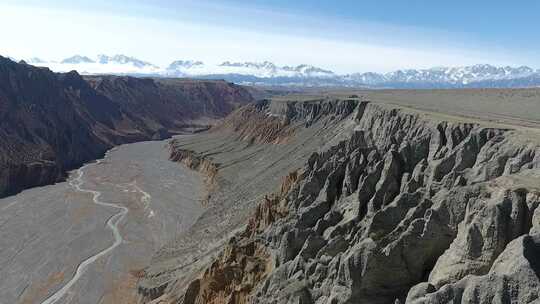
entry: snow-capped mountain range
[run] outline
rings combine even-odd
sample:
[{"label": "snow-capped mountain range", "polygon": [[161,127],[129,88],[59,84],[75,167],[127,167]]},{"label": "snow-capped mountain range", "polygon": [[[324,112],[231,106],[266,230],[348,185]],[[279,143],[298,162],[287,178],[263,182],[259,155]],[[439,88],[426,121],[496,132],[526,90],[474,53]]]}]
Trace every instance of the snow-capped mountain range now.
[{"label": "snow-capped mountain range", "polygon": [[130,75],[150,75],[159,74],[162,70],[161,68],[148,62],[143,61],[136,58],[123,55],[119,55],[109,56],[101,54],[93,58],[80,55],[75,55],[59,61],[49,61],[36,57],[31,58],[25,61],[30,64],[34,65],[47,67],[56,72],[66,72],[76,70],[82,74],[107,74]]},{"label": "snow-capped mountain range", "polygon": [[300,65],[295,67],[287,66],[281,67],[267,61],[259,63],[255,62],[231,62],[227,61],[217,65],[207,65],[200,61],[184,61],[180,60],[172,63],[164,70],[164,74],[168,76],[179,77],[205,76],[212,75],[225,75],[230,74],[251,76],[259,78],[294,77],[332,77],[336,76],[333,72],[308,65]]},{"label": "snow-capped mountain range", "polygon": [[187,60],[177,60],[164,68],[136,58],[123,55],[99,55],[94,58],[80,55],[76,55],[59,61],[48,61],[36,57],[25,60],[29,64],[48,67],[53,71],[64,72],[75,70],[82,74],[108,74],[163,77],[188,77],[209,79],[217,78],[243,84],[275,85],[284,86],[335,86],[385,88],[442,88],[465,87],[523,87],[540,86],[540,71],[525,66],[517,67],[498,67],[486,64],[482,64],[462,67],[439,67],[427,69],[414,69],[400,70],[388,73],[378,73],[370,72],[341,75],[328,70],[304,64],[296,66],[279,66],[267,61],[261,62],[232,62],[226,61],[219,64],[207,64],[201,61]]}]

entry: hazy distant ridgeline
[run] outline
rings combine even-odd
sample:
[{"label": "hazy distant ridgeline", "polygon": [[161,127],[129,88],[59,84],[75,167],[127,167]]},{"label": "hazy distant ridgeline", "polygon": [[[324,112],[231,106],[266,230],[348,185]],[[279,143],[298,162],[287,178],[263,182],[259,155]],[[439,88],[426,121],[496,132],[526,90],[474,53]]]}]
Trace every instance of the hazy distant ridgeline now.
[{"label": "hazy distant ridgeline", "polygon": [[161,139],[189,128],[206,125],[230,112],[238,106],[252,101],[252,97],[245,88],[221,81],[159,80],[110,76],[83,78],[76,72],[61,74],[54,73],[47,69],[14,62],[0,55],[0,197],[15,193],[26,188],[51,183],[63,178],[67,170],[100,156],[108,149],[117,144],[154,139]]}]

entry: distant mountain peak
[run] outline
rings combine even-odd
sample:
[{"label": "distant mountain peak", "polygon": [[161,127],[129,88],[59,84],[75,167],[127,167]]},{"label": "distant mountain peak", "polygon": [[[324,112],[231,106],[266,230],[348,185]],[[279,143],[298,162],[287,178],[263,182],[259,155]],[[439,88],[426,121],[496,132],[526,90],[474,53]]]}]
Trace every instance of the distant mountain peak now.
[{"label": "distant mountain peak", "polygon": [[273,71],[275,71],[279,68],[273,63],[268,61],[258,62],[234,62],[226,61],[222,63],[218,66],[224,67],[241,68],[251,68],[255,69]]},{"label": "distant mountain peak", "polygon": [[533,69],[523,66],[515,68],[513,67],[498,67],[488,64],[476,64],[476,65],[457,67],[441,67],[426,69],[414,70],[416,69],[400,70],[382,75],[386,82],[400,82],[405,83],[420,82],[458,84],[467,84],[472,82],[490,80],[496,80],[530,76],[534,71]]},{"label": "distant mountain peak", "polygon": [[233,74],[246,75],[251,75],[259,77],[319,77],[323,76],[334,75],[333,71],[326,70],[309,65],[304,64],[293,67],[291,66],[279,66],[269,61],[257,62],[234,62],[226,61],[218,65],[222,75],[225,72]]},{"label": "distant mountain peak", "polygon": [[181,68],[190,68],[203,66],[205,64],[201,61],[187,60],[176,60],[170,64],[168,68],[170,69]]},{"label": "distant mountain peak", "polygon": [[97,56],[97,62],[101,64],[107,64],[111,63],[118,64],[131,64],[135,66],[140,68],[143,67],[157,67],[149,62],[143,61],[134,57],[119,54],[111,56],[101,54]]},{"label": "distant mountain peak", "polygon": [[38,57],[32,57],[26,60],[25,61],[30,64],[40,64],[48,62]]},{"label": "distant mountain peak", "polygon": [[295,67],[286,66],[282,68],[289,71],[295,71],[293,72],[301,73],[307,75],[314,75],[316,74],[320,76],[324,75],[331,76],[336,74],[334,72],[310,65],[304,64],[302,64]]},{"label": "distant mountain peak", "polygon": [[57,72],[67,72],[72,70],[76,70],[83,74],[106,74],[129,75],[156,75],[160,72],[161,68],[148,62],[132,57],[120,54],[118,54],[111,56],[102,54],[98,54],[94,59],[86,56],[79,55],[75,55],[60,61],[61,62],[33,62],[31,63],[40,66],[46,66]]},{"label": "distant mountain peak", "polygon": [[77,55],[73,55],[75,56],[72,56],[62,60],[61,63],[66,64],[72,64],[91,63],[95,63],[95,61],[86,56]]}]

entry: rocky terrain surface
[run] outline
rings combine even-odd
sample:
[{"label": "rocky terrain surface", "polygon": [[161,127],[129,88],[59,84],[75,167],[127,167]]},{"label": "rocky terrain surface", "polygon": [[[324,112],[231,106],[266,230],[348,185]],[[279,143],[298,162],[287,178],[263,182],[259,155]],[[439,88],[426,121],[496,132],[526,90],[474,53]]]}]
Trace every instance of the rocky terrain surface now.
[{"label": "rocky terrain surface", "polygon": [[[234,233],[243,229],[258,202],[270,199],[269,194],[279,189],[283,181],[284,172],[291,172],[298,168],[298,164],[308,159],[312,151],[340,141],[342,137],[341,131],[353,127],[347,119],[354,111],[357,100],[345,101],[319,99],[307,103],[301,102],[275,103],[263,101],[247,105],[234,112],[221,123],[208,132],[185,136],[173,141],[171,147],[171,159],[182,162],[212,178],[214,185],[210,186],[206,203],[206,210],[190,229],[178,236],[176,240],[163,248],[154,256],[150,267],[146,269],[145,277],[139,282],[139,292],[146,302],[159,297],[176,299],[182,296],[190,280],[194,279],[208,264],[212,257],[218,255],[222,247]],[[287,119],[282,115],[287,113]],[[289,178],[289,183],[295,178]]]},{"label": "rocky terrain surface", "polygon": [[244,88],[221,81],[200,81],[164,79],[157,80],[126,77],[105,76],[84,78],[74,71],[63,74],[56,74],[45,68],[39,68],[23,63],[17,63],[0,56],[0,198],[30,187],[52,183],[65,177],[66,171],[103,155],[105,151],[118,144],[144,140],[167,138],[171,135],[201,128],[226,115],[238,106],[252,101],[251,95]]},{"label": "rocky terrain surface", "polygon": [[[186,163],[207,163],[203,166],[190,166],[206,174],[209,166],[214,186],[209,192],[208,207],[191,229],[156,253],[139,284],[140,301],[147,303],[531,303],[540,301],[540,135],[533,121],[514,119],[495,121],[504,115],[495,108],[486,119],[446,112],[444,107],[432,112],[405,105],[352,97],[343,99],[324,98],[320,99],[264,101],[246,106],[236,111],[209,132],[175,140],[171,146],[172,159]],[[499,91],[487,92],[495,98]]]}]

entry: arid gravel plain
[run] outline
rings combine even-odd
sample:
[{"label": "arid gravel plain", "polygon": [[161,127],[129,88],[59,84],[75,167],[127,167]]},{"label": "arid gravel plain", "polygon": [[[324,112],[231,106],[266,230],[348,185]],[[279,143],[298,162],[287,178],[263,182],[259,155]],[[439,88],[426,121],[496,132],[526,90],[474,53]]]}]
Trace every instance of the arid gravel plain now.
[{"label": "arid gravel plain", "polygon": [[[53,185],[26,190],[18,195],[0,200],[0,300],[1,304],[30,303],[131,303],[135,297],[135,285],[141,270],[146,266],[153,253],[173,238],[180,231],[187,229],[202,212],[200,197],[202,190],[200,175],[168,160],[167,141],[154,141],[119,146],[110,151],[104,159],[88,165],[71,173],[67,181]],[[69,288],[62,288],[69,284]]]}]

